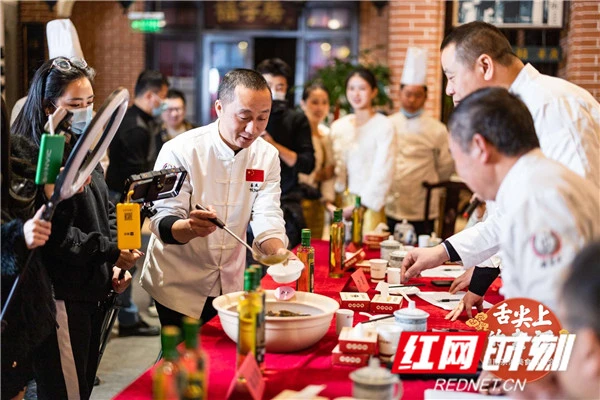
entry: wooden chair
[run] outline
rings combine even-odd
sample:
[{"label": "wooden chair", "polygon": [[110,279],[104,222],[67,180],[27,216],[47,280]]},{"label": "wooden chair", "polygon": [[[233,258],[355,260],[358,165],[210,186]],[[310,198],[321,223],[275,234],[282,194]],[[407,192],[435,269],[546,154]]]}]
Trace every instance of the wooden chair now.
[{"label": "wooden chair", "polygon": [[[465,183],[452,181],[444,181],[439,183],[431,184],[427,182],[422,182],[422,184],[427,190],[424,214],[426,222],[429,215],[431,195],[432,190],[440,188],[445,192],[440,197],[440,213],[438,217],[439,224],[437,233],[439,237],[445,239],[453,235],[455,231],[455,224],[459,211],[459,204],[461,191],[465,191],[472,195],[472,193]],[[433,231],[433,225],[427,230],[429,232]]]}]

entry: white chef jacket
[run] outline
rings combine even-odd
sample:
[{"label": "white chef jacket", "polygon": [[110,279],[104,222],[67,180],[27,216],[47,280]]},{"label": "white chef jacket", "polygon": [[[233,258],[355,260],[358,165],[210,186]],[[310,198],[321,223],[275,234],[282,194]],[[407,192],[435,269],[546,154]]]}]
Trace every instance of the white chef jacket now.
[{"label": "white chef jacket", "polygon": [[[600,195],[600,123],[600,105],[589,92],[565,80],[541,74],[528,63],[521,71],[509,89],[514,94],[518,95],[531,112],[542,152],[548,157],[561,163],[576,173],[588,179],[588,184],[596,186],[597,199]],[[485,221],[473,227],[460,232],[448,239],[461,258],[465,267],[474,266],[495,254],[498,249],[498,222],[502,219],[503,207],[498,207],[497,213],[491,216]]]},{"label": "white chef jacket", "polygon": [[600,203],[597,189],[587,181],[557,162],[546,158],[539,149],[535,149],[520,158],[507,174],[501,184],[497,196],[497,203],[504,211],[499,232],[500,252],[503,263],[503,291],[506,298],[527,297],[540,301],[556,312],[560,286],[560,279],[580,249],[587,243],[600,237]]},{"label": "white chef jacket", "polygon": [[250,147],[235,154],[218,134],[218,120],[212,124],[185,132],[164,144],[158,156],[155,166],[156,170],[173,167],[184,167],[188,173],[179,195],[174,198],[158,201],[155,206],[157,213],[151,220],[152,233],[140,280],[141,285],[156,300],[167,307],[188,316],[199,318],[207,297],[243,290],[243,272],[246,261],[245,248],[226,232],[219,229],[206,237],[198,237],[183,245],[165,244],[159,238],[158,226],[161,219],[167,216],[186,218],[197,203],[207,206],[212,205],[217,215],[234,232],[242,238],[246,238],[246,231],[249,221],[259,243],[270,238],[278,238],[286,245],[285,225],[280,205],[280,163],[277,149],[259,137]]},{"label": "white chef jacket", "polygon": [[[409,119],[401,111],[389,117],[395,129],[395,142],[396,150],[392,183],[386,199],[385,214],[397,220],[405,219],[415,221],[425,220],[424,209],[426,197],[426,189],[422,186],[422,182],[435,183],[449,179],[454,170],[454,163],[449,150],[447,129],[444,124],[425,113]],[[439,201],[439,193],[434,190],[430,205],[429,220],[438,217]]]},{"label": "white chef jacket", "polygon": [[334,186],[335,180],[333,177],[322,182],[316,182],[316,172],[328,166],[335,166],[331,141],[329,134],[330,130],[325,126],[320,124],[318,127],[320,135],[321,136],[311,135],[312,142],[314,150],[315,162],[315,167],[310,174],[298,173],[298,181],[311,186],[320,190],[323,199],[332,202],[335,200],[335,195]]},{"label": "white chef jacket", "polygon": [[373,210],[378,211],[382,209],[385,203],[385,197],[391,184],[393,169],[394,145],[394,129],[388,118],[376,112],[366,123],[359,127],[355,125],[355,114],[349,114],[335,121],[331,127],[334,155],[336,162],[336,191],[343,191],[343,183],[347,178],[347,186],[350,193],[361,196],[361,204]]}]

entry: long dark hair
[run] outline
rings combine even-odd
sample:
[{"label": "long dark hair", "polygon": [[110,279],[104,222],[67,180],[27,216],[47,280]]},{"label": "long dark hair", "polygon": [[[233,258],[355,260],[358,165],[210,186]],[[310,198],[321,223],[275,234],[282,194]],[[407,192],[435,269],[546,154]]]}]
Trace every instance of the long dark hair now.
[{"label": "long dark hair", "polygon": [[44,131],[44,126],[47,120],[47,110],[54,111],[56,102],[63,94],[70,83],[86,77],[92,84],[95,74],[94,68],[89,67],[81,68],[70,63],[71,68],[65,69],[53,67],[54,59],[50,59],[43,64],[36,72],[34,76],[29,90],[27,99],[21,111],[17,117],[11,129],[11,134],[22,135],[27,137],[38,146],[40,145],[40,138]]}]

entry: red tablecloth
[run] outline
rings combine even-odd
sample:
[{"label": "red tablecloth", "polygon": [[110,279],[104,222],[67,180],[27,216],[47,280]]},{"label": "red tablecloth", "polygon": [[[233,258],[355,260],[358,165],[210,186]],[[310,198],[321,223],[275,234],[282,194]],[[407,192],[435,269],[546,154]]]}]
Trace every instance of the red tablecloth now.
[{"label": "red tablecloth", "polygon": [[[351,367],[331,366],[331,352],[337,343],[334,318],[328,332],[322,340],[311,348],[293,354],[279,354],[267,353],[265,360],[266,367],[265,376],[266,385],[264,399],[270,399],[285,389],[299,390],[310,384],[327,384],[326,388],[320,395],[331,398],[351,395],[352,387],[348,374],[355,369]],[[224,334],[218,316],[202,327],[201,340],[203,348],[210,356],[210,362],[208,399],[224,399],[235,371],[236,345]],[[328,277],[328,242],[314,240],[315,254],[315,292],[339,300],[339,293],[352,287],[349,281],[349,272],[344,278],[334,279]],[[114,398],[122,400],[151,399],[151,369],[149,369]],[[455,322],[449,322],[443,318],[447,311],[434,306],[414,296],[417,307],[426,310],[430,315],[428,322],[429,328],[450,328],[465,329],[465,317]],[[434,386],[435,381],[404,380],[404,399],[422,399],[424,390]],[[442,291],[448,289],[432,286],[429,278],[414,279],[414,283],[426,283],[420,290],[429,291]],[[493,304],[501,300],[498,291],[498,285],[494,284],[486,295],[486,299]],[[267,275],[262,279],[262,286],[266,289],[274,289],[280,286]],[[379,251],[367,251],[367,258],[379,258]],[[355,314],[354,322],[365,321],[366,317]],[[376,292],[372,290],[368,293],[372,297]]]}]

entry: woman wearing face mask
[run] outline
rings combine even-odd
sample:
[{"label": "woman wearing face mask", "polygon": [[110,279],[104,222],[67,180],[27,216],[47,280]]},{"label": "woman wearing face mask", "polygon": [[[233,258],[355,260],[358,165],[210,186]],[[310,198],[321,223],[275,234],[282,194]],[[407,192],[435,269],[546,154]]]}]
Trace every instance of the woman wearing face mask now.
[{"label": "woman wearing face mask", "polygon": [[[52,282],[56,303],[56,330],[39,346],[34,355],[34,368],[39,398],[89,398],[93,385],[97,365],[101,326],[105,313],[101,303],[105,300],[111,289],[121,292],[129,285],[131,277],[128,272],[123,280],[117,279],[121,269],[129,269],[142,254],[137,251],[120,251],[116,244],[116,224],[114,206],[108,201],[108,190],[103,178],[102,169],[99,165],[92,173],[91,182],[82,192],[73,196],[68,203],[73,217],[72,225],[61,224],[55,221],[49,240],[42,250],[42,262],[45,266]],[[28,98],[12,129],[12,134],[25,136],[39,148],[43,128],[50,114],[58,107],[63,107],[75,114],[74,135],[67,135],[65,147],[65,160],[69,154],[89,120],[94,97],[92,86],[94,71],[83,60],[58,57],[46,62],[36,71],[28,94]],[[61,202],[56,209],[67,206]]]},{"label": "woman wearing face mask", "polygon": [[325,219],[325,205],[331,205],[335,199],[335,193],[333,189],[334,182],[333,175],[335,166],[329,135],[329,128],[322,124],[329,113],[329,93],[322,83],[317,82],[305,87],[302,96],[301,107],[310,122],[312,142],[315,154],[315,169],[309,174],[299,174],[298,179],[305,189],[305,198],[302,203],[303,211],[307,226],[311,231],[314,238],[322,238]]},{"label": "woman wearing face mask", "polygon": [[[372,230],[380,223],[386,223],[386,217],[383,210],[386,194],[390,186],[393,169],[394,145],[394,131],[391,122],[384,116],[376,112],[373,106],[373,101],[377,94],[377,81],[372,72],[364,68],[358,68],[350,73],[346,80],[346,97],[354,112],[334,122],[331,127],[331,132],[336,163],[336,191],[341,192],[347,190],[352,195],[360,196],[362,206],[366,207],[363,225],[363,234]],[[355,203],[351,200],[344,203],[344,217],[349,220]]]}]

